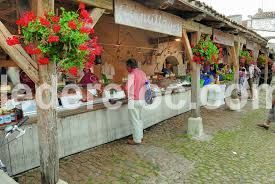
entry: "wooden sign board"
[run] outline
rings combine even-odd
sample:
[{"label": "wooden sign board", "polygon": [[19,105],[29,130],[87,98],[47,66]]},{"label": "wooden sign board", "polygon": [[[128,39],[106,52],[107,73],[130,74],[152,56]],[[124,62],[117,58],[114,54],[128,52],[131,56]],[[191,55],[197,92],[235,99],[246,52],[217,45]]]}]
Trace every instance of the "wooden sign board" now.
[{"label": "wooden sign board", "polygon": [[213,32],[213,40],[215,43],[224,44],[222,45],[232,46],[233,48],[234,44],[234,35],[228,34],[218,30],[214,29]]},{"label": "wooden sign board", "polygon": [[161,11],[148,8],[136,2],[129,0],[115,0],[114,8],[115,22],[118,24],[129,26],[146,30],[175,36],[180,37],[182,37],[182,23],[181,18],[178,17],[174,15]]}]

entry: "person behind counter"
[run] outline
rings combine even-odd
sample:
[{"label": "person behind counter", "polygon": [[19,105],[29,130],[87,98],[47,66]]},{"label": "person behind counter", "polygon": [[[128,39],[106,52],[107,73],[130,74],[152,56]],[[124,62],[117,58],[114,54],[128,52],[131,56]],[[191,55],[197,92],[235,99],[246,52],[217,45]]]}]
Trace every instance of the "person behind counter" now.
[{"label": "person behind counter", "polygon": [[163,66],[162,73],[163,71],[163,76],[165,77],[167,75],[171,75],[173,72],[173,66],[171,62],[166,60],[166,67]]},{"label": "person behind counter", "polygon": [[142,111],[145,103],[144,101],[145,89],[146,75],[142,70],[138,68],[138,64],[136,60],[134,59],[129,59],[126,64],[127,66],[127,70],[129,74],[127,83],[125,89],[128,96],[129,101],[128,108],[129,117],[132,124],[133,130],[133,139],[128,140],[128,144],[133,145],[137,145],[142,143],[143,137],[143,130]]},{"label": "person behind counter", "polygon": [[82,92],[83,97],[82,101],[86,102],[88,101],[87,96],[87,85],[90,84],[95,84],[99,82],[99,80],[97,76],[93,73],[92,73],[91,69],[85,68],[84,67],[82,77],[79,83],[83,89]]}]

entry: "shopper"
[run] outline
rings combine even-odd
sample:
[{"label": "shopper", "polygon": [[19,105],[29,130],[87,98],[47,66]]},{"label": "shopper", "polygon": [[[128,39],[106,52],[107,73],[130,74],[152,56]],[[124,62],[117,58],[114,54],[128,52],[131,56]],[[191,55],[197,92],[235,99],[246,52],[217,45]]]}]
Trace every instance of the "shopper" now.
[{"label": "shopper", "polygon": [[[272,91],[272,109],[269,111],[267,119],[265,123],[262,123],[258,124],[258,126],[266,129],[267,131],[270,127],[272,122],[275,122],[275,91]],[[272,66],[272,72],[275,73],[275,62]]]},{"label": "shopper", "polygon": [[142,143],[143,137],[143,129],[142,112],[145,102],[144,100],[145,90],[146,75],[142,70],[138,68],[138,64],[136,60],[134,59],[129,59],[127,62],[127,70],[129,74],[128,77],[128,81],[125,88],[128,95],[128,112],[130,120],[132,125],[133,135],[133,139],[128,140],[128,144],[133,145],[137,145]]}]

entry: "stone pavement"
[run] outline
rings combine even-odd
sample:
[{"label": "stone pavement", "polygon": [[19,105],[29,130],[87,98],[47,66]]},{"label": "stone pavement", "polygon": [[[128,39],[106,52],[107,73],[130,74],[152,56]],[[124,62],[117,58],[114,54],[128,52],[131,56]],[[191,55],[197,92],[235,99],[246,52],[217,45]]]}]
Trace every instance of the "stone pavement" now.
[{"label": "stone pavement", "polygon": [[[266,110],[251,110],[248,107],[240,112],[229,111],[222,108],[217,110],[209,110],[203,109],[202,114],[205,128],[209,141],[199,141],[188,138],[186,134],[186,125],[190,112],[168,120],[146,130],[145,135],[145,143],[140,146],[130,146],[125,144],[126,139],[116,141],[61,160],[60,169],[61,179],[71,184],[116,183],[131,183],[152,184],[157,183],[164,184],[185,183],[189,184],[208,183],[244,183],[275,184],[275,135],[270,131],[266,131],[256,127],[255,124],[264,120],[266,114]],[[25,174],[19,178],[19,184],[39,184],[39,174],[38,170],[33,170]]]}]

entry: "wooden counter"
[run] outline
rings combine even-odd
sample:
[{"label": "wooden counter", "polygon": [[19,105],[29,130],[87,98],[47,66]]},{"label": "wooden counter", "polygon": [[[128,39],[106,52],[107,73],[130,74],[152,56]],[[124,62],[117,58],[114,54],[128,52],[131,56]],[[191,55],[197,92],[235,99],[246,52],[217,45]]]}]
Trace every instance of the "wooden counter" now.
[{"label": "wooden counter", "polygon": [[[82,107],[76,110],[60,110],[58,113],[58,125],[59,157],[62,158],[103,144],[131,135],[131,126],[128,117],[128,106],[126,101],[124,99],[122,107],[115,109],[107,109],[102,105],[94,106],[94,109],[89,109]],[[0,158],[7,166],[9,171],[13,176],[39,166],[39,149],[37,131],[37,124],[35,123],[35,119],[32,119],[24,126],[27,130],[25,135],[17,140],[10,143],[6,146],[0,149]],[[188,111],[191,109],[191,93],[189,90],[185,92],[161,96],[156,97],[152,105],[147,105],[142,113],[145,129],[160,122]],[[181,106],[178,108],[174,108],[177,106]],[[0,130],[0,134],[4,134]],[[12,140],[13,136],[9,139]]]}]

